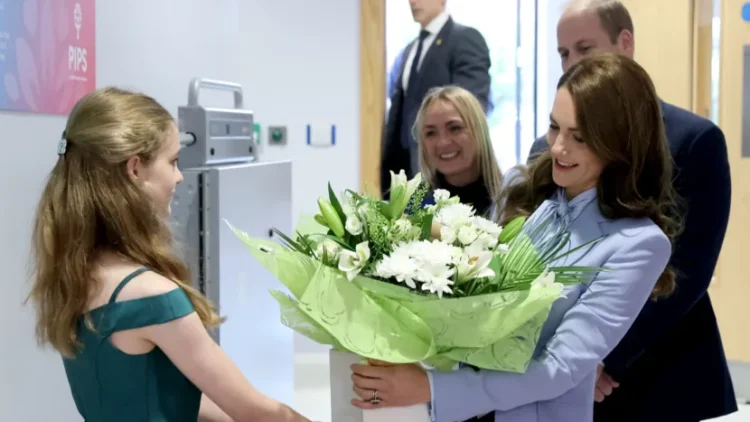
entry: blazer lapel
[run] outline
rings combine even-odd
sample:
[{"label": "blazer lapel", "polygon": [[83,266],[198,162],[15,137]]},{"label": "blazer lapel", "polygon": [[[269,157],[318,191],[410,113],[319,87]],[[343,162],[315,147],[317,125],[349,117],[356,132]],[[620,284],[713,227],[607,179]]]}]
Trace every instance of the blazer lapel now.
[{"label": "blazer lapel", "polygon": [[[424,70],[429,71],[430,66],[440,57],[442,57],[447,54],[446,45],[446,41],[453,29],[454,25],[452,18],[449,18],[443,26],[430,46],[425,55],[420,66],[420,72]],[[426,82],[428,78],[420,77],[418,80],[420,85]],[[412,49],[416,43],[417,42],[412,42]],[[402,76],[403,74],[403,68],[402,70]]]},{"label": "blazer lapel", "polygon": [[400,70],[398,79],[397,84],[397,90],[403,90],[403,82],[404,74],[406,67],[406,63],[408,58],[412,51],[416,46],[417,40],[413,40],[407,47],[402,54],[404,54],[400,64]]},{"label": "blazer lapel", "polygon": [[568,229],[570,236],[566,246],[563,247],[558,255],[564,254],[566,255],[554,262],[554,266],[575,266],[591,249],[595,247],[604,236],[606,232],[602,230],[602,224],[606,224],[607,220],[603,217],[599,211],[596,199],[588,204],[585,208],[570,225]]}]

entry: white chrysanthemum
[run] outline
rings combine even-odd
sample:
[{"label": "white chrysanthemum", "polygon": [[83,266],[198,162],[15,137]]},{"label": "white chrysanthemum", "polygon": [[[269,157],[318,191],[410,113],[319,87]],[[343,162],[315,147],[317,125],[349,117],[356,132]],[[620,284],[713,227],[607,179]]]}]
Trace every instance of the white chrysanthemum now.
[{"label": "white chrysanthemum", "polygon": [[415,241],[399,244],[390,255],[384,257],[376,266],[375,275],[386,278],[394,278],[400,282],[405,282],[410,288],[416,288],[416,281],[423,283],[422,289],[436,293],[442,297],[442,293],[452,293],[450,286],[454,283],[451,279],[456,273],[456,265],[460,260],[463,253],[462,249],[440,241]]},{"label": "white chrysanthemum", "polygon": [[452,293],[451,285],[453,285],[453,281],[451,280],[456,270],[445,265],[426,263],[423,264],[420,268],[420,278],[423,282],[422,286],[422,290],[437,294],[441,299],[444,293]]},{"label": "white chrysanthemum", "polygon": [[438,265],[449,265],[455,263],[462,253],[462,249],[438,240],[429,241],[428,240],[411,242],[403,246],[406,253],[422,262]]},{"label": "white chrysanthemum", "polygon": [[411,288],[417,288],[414,279],[418,274],[419,267],[416,261],[407,254],[395,252],[389,256],[385,256],[376,266],[374,275],[385,278],[394,278],[399,282],[404,282]]},{"label": "white chrysanthemum", "polygon": [[452,244],[457,240],[457,232],[454,228],[447,226],[440,226],[440,240],[447,243]]},{"label": "white chrysanthemum", "polygon": [[481,233],[477,238],[472,244],[473,247],[479,247],[480,249],[487,250],[493,249],[498,244],[498,240],[497,236],[495,236],[485,233]]},{"label": "white chrysanthemum", "polygon": [[447,227],[458,228],[469,224],[473,216],[474,216],[475,210],[469,205],[461,203],[457,203],[444,206],[439,210],[435,216],[435,222]]},{"label": "white chrysanthemum", "polygon": [[498,238],[502,231],[502,227],[495,223],[485,218],[478,216],[474,216],[471,220],[471,225],[480,231],[494,236]]},{"label": "white chrysanthemum", "polygon": [[473,243],[479,236],[479,232],[472,226],[466,225],[468,226],[462,226],[458,231],[457,237],[459,241],[462,245],[469,245]]}]

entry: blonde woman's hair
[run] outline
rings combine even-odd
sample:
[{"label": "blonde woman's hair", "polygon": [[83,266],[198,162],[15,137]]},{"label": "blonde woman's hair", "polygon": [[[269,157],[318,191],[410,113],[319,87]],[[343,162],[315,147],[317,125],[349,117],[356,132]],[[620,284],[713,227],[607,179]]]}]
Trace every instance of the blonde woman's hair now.
[{"label": "blonde woman's hair", "polygon": [[485,112],[477,98],[470,92],[463,88],[456,86],[444,86],[431,89],[424,98],[418,113],[413,130],[415,139],[419,141],[420,160],[423,178],[429,183],[432,188],[437,188],[437,171],[431,168],[426,159],[423,128],[425,116],[428,109],[433,103],[441,101],[453,106],[461,117],[477,147],[477,164],[479,168],[480,177],[487,188],[491,202],[499,197],[503,178],[496,159],[492,145]]},{"label": "blonde woman's hair", "polygon": [[63,136],[67,141],[67,149],[58,159],[47,180],[36,214],[33,232],[33,287],[28,299],[34,303],[37,312],[36,335],[39,344],[50,344],[64,356],[73,356],[79,347],[77,323],[84,314],[89,329],[95,329],[87,312],[89,301],[99,288],[94,277],[96,253],[106,250],[149,268],[179,285],[187,294],[204,324],[210,327],[221,322],[214,308],[200,292],[190,286],[190,274],[187,266],[175,253],[168,223],[157,211],[152,200],[127,174],[126,163],[132,156],[138,156],[147,164],[165,147],[168,134],[174,123],[172,115],[149,96],[113,88],[96,90],[79,101],[71,112]]}]

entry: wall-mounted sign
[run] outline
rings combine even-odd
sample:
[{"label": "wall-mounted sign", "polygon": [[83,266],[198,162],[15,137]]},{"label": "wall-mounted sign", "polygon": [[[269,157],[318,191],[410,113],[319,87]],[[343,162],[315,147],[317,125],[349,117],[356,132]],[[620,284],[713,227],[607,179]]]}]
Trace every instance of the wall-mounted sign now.
[{"label": "wall-mounted sign", "polygon": [[67,114],[79,99],[96,88],[95,33],[95,0],[0,0],[0,109],[52,114]]}]

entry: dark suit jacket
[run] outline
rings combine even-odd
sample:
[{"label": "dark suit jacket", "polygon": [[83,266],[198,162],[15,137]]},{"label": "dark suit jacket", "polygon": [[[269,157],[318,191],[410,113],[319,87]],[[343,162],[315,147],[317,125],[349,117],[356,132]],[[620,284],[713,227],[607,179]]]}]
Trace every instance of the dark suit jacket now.
[{"label": "dark suit jacket", "polygon": [[390,171],[396,172],[410,167],[409,150],[403,148],[400,137],[402,125],[413,126],[423,98],[431,88],[447,85],[461,86],[474,94],[486,110],[490,88],[490,78],[489,74],[490,60],[488,47],[483,37],[476,29],[458,24],[449,18],[428,50],[421,64],[416,87],[409,87],[409,96],[404,96],[403,83],[404,65],[411,49],[417,47],[414,41],[404,53],[398,80],[393,93],[382,144],[381,167],[381,191],[385,194],[390,185]]},{"label": "dark suit jacket", "polygon": [[[648,302],[626,336],[604,361],[605,369],[621,386],[600,404],[595,405],[595,420],[603,422],[618,421],[656,422],[665,421],[696,422],[737,411],[737,404],[715,316],[707,290],[719,255],[727,227],[731,198],[731,185],[726,143],[722,131],[710,121],[673,105],[662,103],[666,133],[675,165],[675,187],[686,208],[683,232],[676,241],[671,263],[678,273],[677,290],[670,298]],[[544,137],[537,140],[532,147],[529,160],[533,159],[547,147]]]}]

